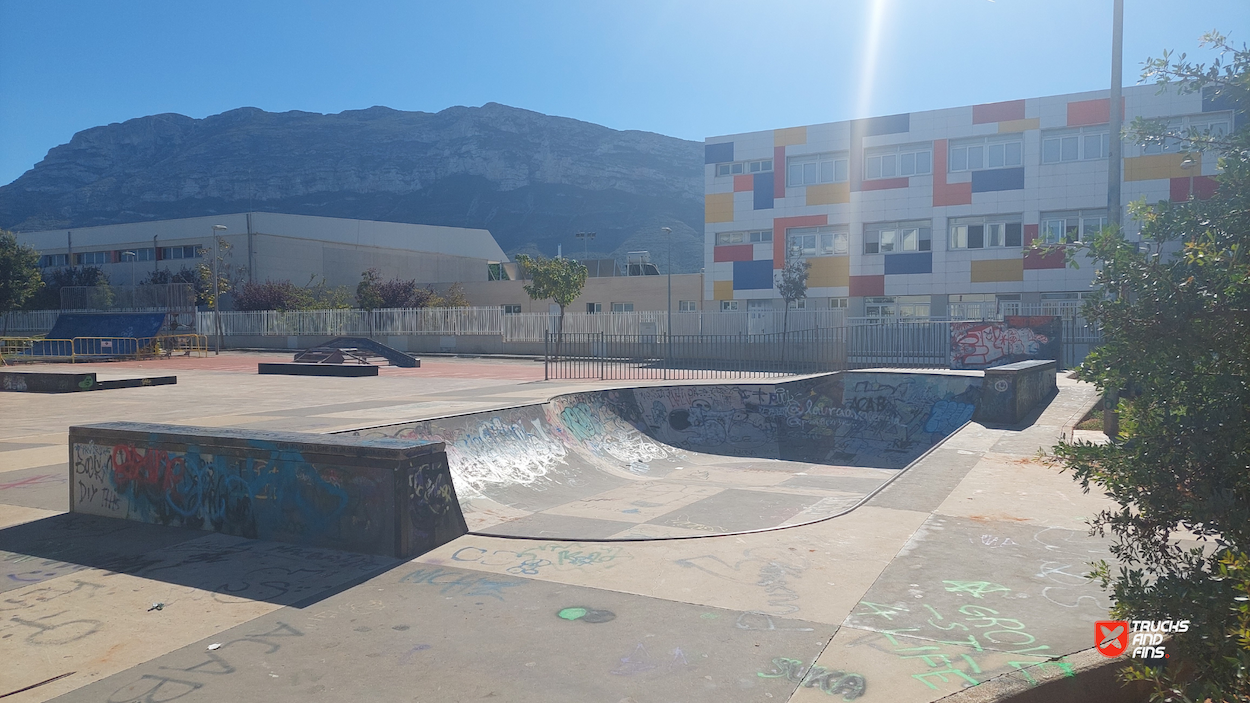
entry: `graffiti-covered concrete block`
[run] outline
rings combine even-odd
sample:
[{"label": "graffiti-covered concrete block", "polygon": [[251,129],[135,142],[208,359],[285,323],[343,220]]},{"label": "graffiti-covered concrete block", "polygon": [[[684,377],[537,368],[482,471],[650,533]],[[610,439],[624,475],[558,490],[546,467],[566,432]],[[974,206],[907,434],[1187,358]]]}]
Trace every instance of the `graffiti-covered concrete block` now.
[{"label": "graffiti-covered concrete block", "polygon": [[238,536],[404,558],[415,557],[468,531],[452,485],[443,443],[407,439],[364,439],[355,437],[117,422],[69,428],[70,511],[172,526],[215,531]]},{"label": "graffiti-covered concrete block", "polygon": [[980,405],[976,418],[980,423],[1012,425],[1019,423],[1035,408],[1057,392],[1057,362],[1052,360],[1036,360],[1019,362],[986,369]]}]

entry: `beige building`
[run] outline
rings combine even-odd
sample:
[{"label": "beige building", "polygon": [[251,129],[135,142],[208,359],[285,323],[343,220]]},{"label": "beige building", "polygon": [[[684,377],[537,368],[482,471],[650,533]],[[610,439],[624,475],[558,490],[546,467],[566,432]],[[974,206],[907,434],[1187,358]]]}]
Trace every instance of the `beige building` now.
[{"label": "beige building", "polygon": [[114,284],[126,285],[145,280],[150,272],[159,268],[173,271],[197,265],[214,244],[214,231],[229,248],[222,259],[243,281],[288,280],[300,286],[323,278],[328,285],[354,288],[367,268],[378,268],[383,278],[400,277],[433,284],[487,280],[490,264],[506,261],[506,256],[488,230],[270,213],[240,213],[227,215],[23,233],[18,233],[18,240],[39,250],[43,267],[99,265]]},{"label": "beige building", "polygon": [[[589,277],[581,294],[565,311],[572,313],[603,312],[664,311],[667,304],[667,276],[635,276]],[[463,289],[472,306],[501,306],[506,312],[517,313],[548,312],[557,309],[547,300],[534,301],[523,291],[524,281],[489,281],[477,280],[460,282]],[[673,274],[672,279],[672,305],[674,312],[701,310],[702,273],[690,274]]]}]

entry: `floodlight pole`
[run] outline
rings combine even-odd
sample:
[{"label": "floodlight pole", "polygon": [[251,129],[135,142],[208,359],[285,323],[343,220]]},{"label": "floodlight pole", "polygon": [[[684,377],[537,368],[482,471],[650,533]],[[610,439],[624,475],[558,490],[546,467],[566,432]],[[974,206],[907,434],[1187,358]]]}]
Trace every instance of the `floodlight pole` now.
[{"label": "floodlight pole", "polygon": [[666,234],[667,240],[667,297],[666,320],[666,337],[667,351],[666,356],[667,362],[665,368],[665,379],[667,380],[668,374],[667,372],[672,362],[672,266],[671,251],[672,241],[671,228],[667,227],[662,227],[662,231]]},{"label": "floodlight pole", "polygon": [[[1109,99],[1108,199],[1108,224],[1118,231],[1121,225],[1122,114],[1121,109],[1123,22],[1123,0],[1113,0],[1113,28],[1111,62],[1111,80]],[[1118,405],[1118,388],[1110,388],[1105,391],[1103,406],[1103,432],[1113,439],[1119,435],[1119,424],[1116,409]]]},{"label": "floodlight pole", "polygon": [[224,231],[228,229],[225,225],[212,225],[213,243],[213,259],[211,268],[213,279],[213,301],[215,336],[215,355],[219,355],[222,344],[222,330],[220,322],[219,297],[218,254],[218,232]]}]

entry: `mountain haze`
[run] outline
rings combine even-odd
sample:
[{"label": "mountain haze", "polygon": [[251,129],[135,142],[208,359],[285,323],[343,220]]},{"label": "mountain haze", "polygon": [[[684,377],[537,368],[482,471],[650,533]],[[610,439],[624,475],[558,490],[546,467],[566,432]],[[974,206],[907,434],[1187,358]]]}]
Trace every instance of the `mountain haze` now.
[{"label": "mountain haze", "polygon": [[325,115],[298,111],[275,113],[246,107],[198,120],[178,114],[153,115],[81,131],[8,186],[0,187],[0,227],[21,231],[99,225],[250,211],[264,211],[490,229],[505,251],[554,255],[559,244],[572,256],[583,250],[574,232],[596,231],[589,253],[622,258],[627,250],[648,249],[664,271],[664,226],[673,227],[674,271],[697,271],[702,264],[702,145],[697,143],[640,131],[617,131],[598,125],[490,103],[479,107],[452,107],[437,113],[407,112],[381,107]]}]

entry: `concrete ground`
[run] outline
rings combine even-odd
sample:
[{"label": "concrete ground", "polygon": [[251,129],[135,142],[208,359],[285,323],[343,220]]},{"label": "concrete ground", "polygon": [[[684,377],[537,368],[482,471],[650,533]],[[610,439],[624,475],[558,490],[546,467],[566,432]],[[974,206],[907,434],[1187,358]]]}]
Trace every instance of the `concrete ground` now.
[{"label": "concrete ground", "polygon": [[384,369],[377,379],[256,376],[255,363],[275,356],[231,353],[216,357],[73,366],[113,374],[178,375],[178,385],[55,395],[0,393],[0,696],[8,703],[62,699],[70,701],[371,700],[462,701],[492,698],[509,701],[931,701],[1004,674],[1027,682],[1064,674],[1068,655],[1092,646],[1093,621],[1107,618],[1108,598],[1083,575],[1089,562],[1108,556],[1105,543],[1087,536],[1084,520],[1108,504],[1036,459],[1096,400],[1094,388],[1060,377],[1060,394],[1027,426],[1004,430],[968,424],[856,511],[825,522],[763,533],[660,542],[574,543],[468,536],[407,562],[68,514],[67,428],[73,424],[117,420],[321,432],[534,402],[564,392],[630,384],[543,382],[540,362],[426,358],[421,369]]}]

